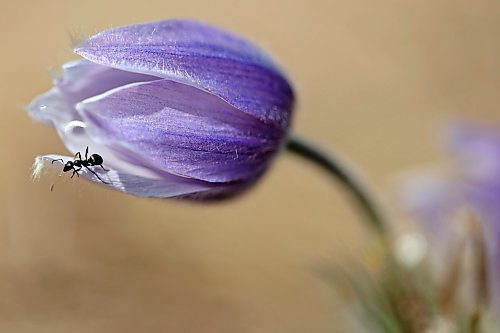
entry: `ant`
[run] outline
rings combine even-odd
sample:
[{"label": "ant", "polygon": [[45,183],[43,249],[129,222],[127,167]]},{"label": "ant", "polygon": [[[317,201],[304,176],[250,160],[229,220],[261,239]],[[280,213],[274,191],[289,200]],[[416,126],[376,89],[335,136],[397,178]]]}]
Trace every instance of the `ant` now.
[{"label": "ant", "polygon": [[[97,173],[88,167],[95,166],[99,166],[105,171],[109,171],[102,166],[103,158],[98,154],[93,154],[88,158],[88,145],[85,152],[85,159],[82,159],[80,151],[76,153],[73,161],[67,161],[64,165],[63,172],[73,171],[71,178],[73,178],[75,174],[79,177],[79,171],[84,167],[89,171],[95,175],[101,182],[105,184],[109,184],[101,179]],[[65,161],[61,159],[56,159],[52,160],[52,164],[57,161],[61,161],[62,164]]]}]

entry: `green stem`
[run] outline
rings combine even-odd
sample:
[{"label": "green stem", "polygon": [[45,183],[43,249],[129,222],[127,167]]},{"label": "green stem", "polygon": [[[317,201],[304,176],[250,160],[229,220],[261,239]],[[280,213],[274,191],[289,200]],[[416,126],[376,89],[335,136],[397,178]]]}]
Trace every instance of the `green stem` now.
[{"label": "green stem", "polygon": [[370,227],[385,239],[389,236],[389,232],[387,224],[375,202],[369,195],[366,190],[358,178],[354,176],[353,172],[339,161],[336,157],[326,153],[308,142],[298,137],[293,136],[288,139],[286,146],[287,150],[315,164],[326,171],[338,181],[350,193],[366,216],[366,220]]}]

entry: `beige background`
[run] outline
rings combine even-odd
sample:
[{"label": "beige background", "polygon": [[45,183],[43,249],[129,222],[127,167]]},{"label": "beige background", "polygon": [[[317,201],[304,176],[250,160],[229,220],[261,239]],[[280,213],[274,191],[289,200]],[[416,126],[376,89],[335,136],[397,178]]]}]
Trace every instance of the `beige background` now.
[{"label": "beige background", "polygon": [[138,199],[77,180],[58,179],[54,192],[49,192],[50,176],[34,184],[28,179],[34,155],[66,152],[53,130],[31,121],[22,109],[31,99],[51,86],[49,73],[63,62],[75,58],[70,52],[71,36],[79,38],[113,26],[173,17],[196,17],[247,36],[272,52],[293,77],[299,98],[294,130],[333,150],[345,153],[359,166],[392,206],[389,181],[395,173],[432,160],[438,156],[433,145],[436,130],[445,118],[457,115],[489,120],[499,119],[500,57],[500,3],[496,0],[463,1],[455,0],[397,1],[393,0],[213,1],[95,1],[10,1],[0,0],[0,113],[0,332],[317,332],[338,332],[345,319],[327,285],[315,273],[316,269],[338,261],[367,238],[344,195],[327,178],[312,167],[284,154],[257,188],[236,201],[207,206],[168,201]]}]

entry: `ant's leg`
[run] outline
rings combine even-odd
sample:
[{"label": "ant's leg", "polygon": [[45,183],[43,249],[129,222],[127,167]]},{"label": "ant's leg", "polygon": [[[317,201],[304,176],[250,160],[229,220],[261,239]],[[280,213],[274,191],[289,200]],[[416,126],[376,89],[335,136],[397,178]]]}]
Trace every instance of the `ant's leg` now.
[{"label": "ant's leg", "polygon": [[51,164],[52,162],[52,164],[57,161],[61,161],[62,164],[64,164],[64,160],[62,159],[55,159],[53,160],[52,160]]},{"label": "ant's leg", "polygon": [[102,165],[99,165],[104,171],[109,172],[110,170],[109,169],[105,169]]},{"label": "ant's leg", "polygon": [[85,155],[85,160],[88,160],[88,147],[89,149],[88,145],[86,148]]},{"label": "ant's leg", "polygon": [[85,166],[84,167],[96,176],[101,182],[105,184],[109,184],[109,183],[102,180],[97,173],[90,169],[89,167]]},{"label": "ant's leg", "polygon": [[80,152],[77,152],[74,157],[75,161],[77,158],[77,156],[79,160],[82,160]]},{"label": "ant's leg", "polygon": [[75,174],[79,177],[79,171],[81,170],[81,166],[79,169],[75,169],[74,167],[73,172],[73,173],[71,177],[72,178],[73,178]]}]

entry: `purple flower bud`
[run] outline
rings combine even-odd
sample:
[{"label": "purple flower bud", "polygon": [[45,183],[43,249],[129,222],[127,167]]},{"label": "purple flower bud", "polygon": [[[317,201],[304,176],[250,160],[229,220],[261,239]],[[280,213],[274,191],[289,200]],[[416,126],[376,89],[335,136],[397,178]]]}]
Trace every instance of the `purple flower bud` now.
[{"label": "purple flower bud", "polygon": [[[209,25],[194,21],[182,20],[170,20],[109,29],[89,38],[73,50],[85,59],[63,65],[63,74],[55,80],[53,88],[33,101],[27,110],[32,117],[54,127],[71,154],[82,153],[89,147],[89,156],[95,152],[103,158],[106,171],[99,167],[83,167],[79,172],[84,177],[124,192],[144,197],[171,197],[175,196],[204,197],[230,196],[254,183],[264,172],[280,149],[290,124],[294,100],[292,88],[280,68],[263,52],[247,40]],[[59,158],[64,164],[74,158],[49,154],[38,160],[48,162]],[[105,182],[101,182],[91,171],[95,172]]]}]

